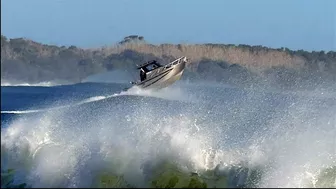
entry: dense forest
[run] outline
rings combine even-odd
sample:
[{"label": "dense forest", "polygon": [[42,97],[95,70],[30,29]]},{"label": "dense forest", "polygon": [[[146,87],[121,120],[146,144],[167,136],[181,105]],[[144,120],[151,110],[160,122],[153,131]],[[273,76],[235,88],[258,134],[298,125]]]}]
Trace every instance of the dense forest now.
[{"label": "dense forest", "polygon": [[144,37],[135,35],[128,36],[118,43],[110,46],[92,49],[85,49],[74,46],[57,46],[38,43],[28,39],[22,38],[8,39],[1,34],[1,79],[6,81],[27,82],[34,83],[55,80],[65,80],[73,83],[80,82],[88,76],[106,71],[117,70],[124,70],[136,74],[135,66],[149,60],[155,59],[164,64],[165,64],[181,56],[187,56],[190,60],[183,78],[193,81],[200,79],[247,86],[254,85],[260,83],[271,85],[276,85],[283,88],[310,88],[318,86],[327,86],[336,82],[336,52],[330,51],[309,52],[302,50],[294,51],[287,48],[282,48],[276,49],[260,46],[239,45],[225,44],[168,44],[154,45],[146,43]]}]

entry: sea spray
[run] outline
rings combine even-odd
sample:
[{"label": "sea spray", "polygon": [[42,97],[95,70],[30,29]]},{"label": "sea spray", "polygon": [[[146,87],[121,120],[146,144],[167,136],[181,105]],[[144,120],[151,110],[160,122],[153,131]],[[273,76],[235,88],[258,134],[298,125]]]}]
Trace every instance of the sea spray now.
[{"label": "sea spray", "polygon": [[[234,91],[238,89],[218,88],[214,90],[182,88],[178,94],[171,90],[167,90],[177,96],[156,93],[157,97],[146,95],[133,95],[126,91],[112,98],[94,97],[77,106],[55,109],[25,116],[13,120],[1,131],[2,161],[3,167],[15,169],[21,180],[35,187],[69,187],[112,186],[138,187],[171,186],[199,186],[205,183],[207,187],[296,187],[323,186],[332,186],[333,172],[327,170],[335,164],[334,142],[335,124],[335,101],[331,99],[310,99],[270,94],[256,91]],[[197,95],[197,99],[181,102],[178,97],[187,97]],[[106,97],[110,95],[99,95]]]}]

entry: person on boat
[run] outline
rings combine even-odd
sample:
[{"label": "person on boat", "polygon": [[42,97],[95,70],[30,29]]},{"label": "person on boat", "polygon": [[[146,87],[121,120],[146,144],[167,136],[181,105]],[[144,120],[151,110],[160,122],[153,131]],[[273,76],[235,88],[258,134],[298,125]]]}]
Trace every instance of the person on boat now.
[{"label": "person on boat", "polygon": [[146,73],[145,72],[141,67],[140,72],[140,81],[142,81],[146,79]]}]

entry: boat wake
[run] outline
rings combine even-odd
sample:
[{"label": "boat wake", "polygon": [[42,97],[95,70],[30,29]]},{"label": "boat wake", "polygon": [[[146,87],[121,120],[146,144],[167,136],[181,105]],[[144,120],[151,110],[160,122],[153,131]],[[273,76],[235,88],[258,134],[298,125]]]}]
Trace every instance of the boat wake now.
[{"label": "boat wake", "polygon": [[195,100],[192,95],[184,95],[182,90],[179,88],[166,88],[159,91],[149,90],[145,90],[136,86],[133,87],[128,89],[128,90],[117,93],[111,94],[113,95],[101,96],[96,96],[85,99],[71,104],[60,106],[48,108],[32,110],[9,110],[1,111],[1,114],[26,114],[42,112],[59,109],[68,108],[85,104],[99,101],[110,98],[126,95],[154,97],[169,100],[176,100],[181,101],[190,102]]},{"label": "boat wake", "polygon": [[68,105],[61,106],[48,108],[43,109],[31,110],[21,110],[5,111],[1,111],[1,114],[24,114],[35,113],[48,111],[60,109],[64,108],[68,108],[84,104],[92,102],[94,102],[102,100],[108,98],[116,97],[117,96],[121,94],[113,94],[115,95],[105,96],[97,96],[88,98],[76,103]]}]

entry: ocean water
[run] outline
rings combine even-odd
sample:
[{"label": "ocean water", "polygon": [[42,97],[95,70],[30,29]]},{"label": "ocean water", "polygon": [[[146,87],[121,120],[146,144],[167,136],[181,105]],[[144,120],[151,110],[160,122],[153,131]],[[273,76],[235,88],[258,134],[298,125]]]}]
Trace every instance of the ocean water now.
[{"label": "ocean water", "polygon": [[44,86],[1,86],[1,170],[14,169],[14,184],[25,183],[31,187],[99,187],[103,186],[116,187],[174,187],[182,186],[191,187],[198,183],[202,183],[207,187],[336,187],[336,95],[327,92],[311,91],[286,93],[277,91],[267,91],[259,89],[245,89],[214,83],[191,83],[180,81],[160,91],[145,91],[135,88],[124,90],[129,85],[120,83],[85,83],[70,85]]}]

